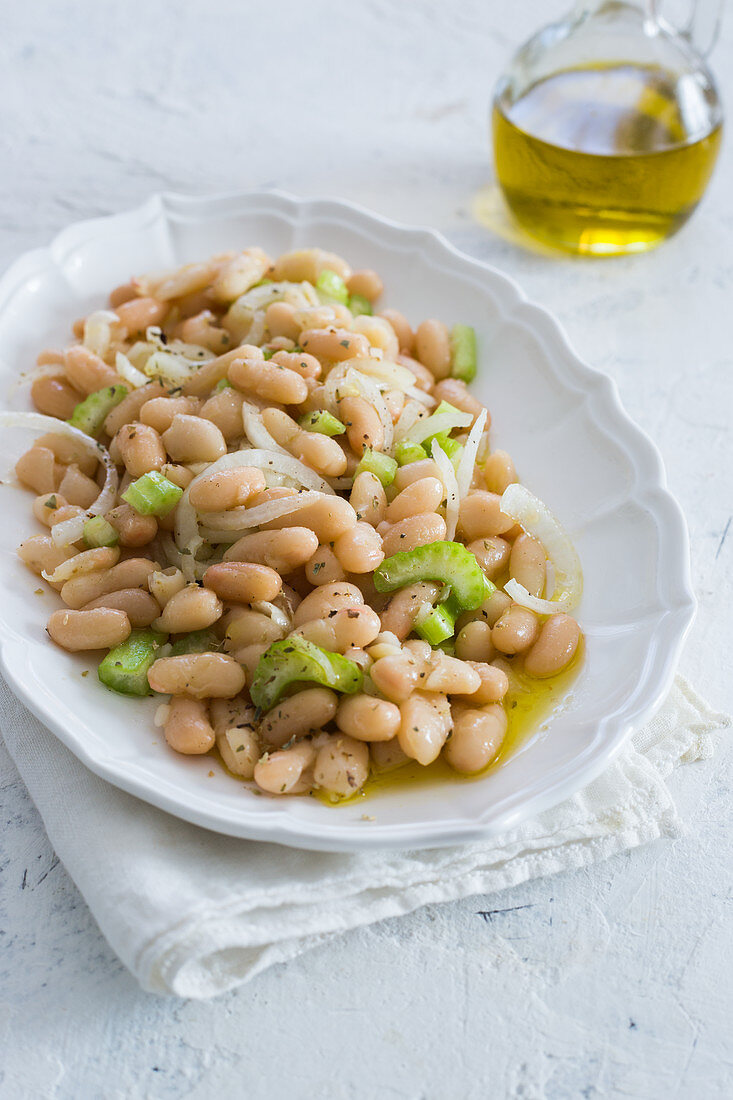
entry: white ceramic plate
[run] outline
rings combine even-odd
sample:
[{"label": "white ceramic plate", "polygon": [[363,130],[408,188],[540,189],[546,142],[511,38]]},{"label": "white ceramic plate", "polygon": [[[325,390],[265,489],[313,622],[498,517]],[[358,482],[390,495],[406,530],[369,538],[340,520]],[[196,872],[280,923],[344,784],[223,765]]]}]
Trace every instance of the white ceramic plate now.
[{"label": "white ceramic plate", "polygon": [[[2,669],[18,696],[89,768],[112,783],[173,814],[222,833],[323,850],[449,845],[499,833],[572,794],[599,774],[633,729],[647,719],[669,689],[680,648],[694,614],[685,520],[667,489],[658,451],[622,410],[612,381],[578,361],[551,315],[526,301],[514,283],[496,270],[465,257],[430,230],[402,227],[342,201],[302,200],[272,192],[204,198],[158,195],[133,212],[76,224],[59,235],[50,248],[23,255],[0,282],[0,393],[7,408],[29,408],[28,391],[15,385],[41,348],[66,343],[71,320],[104,303],[108,289],[137,273],[173,266],[223,250],[257,243],[272,253],[315,244],[345,255],[355,267],[375,267],[387,286],[385,302],[404,311],[413,323],[428,315],[473,324],[478,332],[481,366],[474,390],[493,412],[492,444],[510,450],[524,483],[547,503],[572,534],[584,568],[584,597],[577,614],[588,640],[584,666],[563,707],[502,767],[480,780],[386,789],[362,801],[333,808],[309,798],[275,799],[257,796],[205,758],[188,758],[170,752],[152,722],[156,701],[128,701],[105,690],[96,680],[94,659],[69,655],[49,644],[43,626],[57,601],[18,561],[14,548],[33,529],[29,494],[7,485],[0,487],[4,519],[0,533]],[[2,463],[7,472],[27,440],[15,429],[2,436]]]}]

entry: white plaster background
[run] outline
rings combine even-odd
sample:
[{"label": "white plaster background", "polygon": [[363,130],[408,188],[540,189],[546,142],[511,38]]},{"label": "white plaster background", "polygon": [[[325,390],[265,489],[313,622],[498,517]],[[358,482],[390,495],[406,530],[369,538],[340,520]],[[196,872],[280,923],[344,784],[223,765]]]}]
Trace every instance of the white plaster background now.
[{"label": "white plaster background", "polygon": [[[508,270],[533,298],[558,314],[579,354],[616,377],[625,405],[662,448],[671,485],[688,515],[700,611],[681,668],[717,708],[733,710],[731,676],[733,339],[733,224],[730,147],[726,147],[704,206],[678,237],[648,256],[607,262],[549,259],[520,250],[471,222],[470,197],[488,180],[487,105],[493,82],[516,45],[564,7],[564,3],[430,0],[207,0],[100,2],[34,0],[0,6],[0,266],[78,218],[125,209],[161,187],[197,192],[273,184],[307,195],[344,196],[399,219],[433,225],[468,253]],[[673,783],[688,834],[576,873],[519,887],[499,896],[434,907],[360,931],[263,975],[240,991],[212,1003],[185,1003],[142,994],[107,946],[46,840],[41,822],[10,760],[0,746],[0,1097],[17,1098],[327,1098],[435,1100],[631,1097],[709,1099],[732,1096],[731,751],[726,745],[713,760],[687,769]],[[713,59],[721,77],[733,66],[733,26],[729,20]]]}]

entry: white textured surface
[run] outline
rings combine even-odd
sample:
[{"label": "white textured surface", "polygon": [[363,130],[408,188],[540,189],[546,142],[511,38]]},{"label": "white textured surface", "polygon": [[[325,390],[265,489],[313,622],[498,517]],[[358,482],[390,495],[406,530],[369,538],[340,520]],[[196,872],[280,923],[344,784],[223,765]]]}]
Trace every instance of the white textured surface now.
[{"label": "white textured surface", "polygon": [[[730,412],[733,407],[733,365],[729,322],[733,271],[728,148],[700,213],[676,239],[649,256],[605,263],[552,260],[518,250],[470,222],[470,199],[487,178],[486,105],[491,85],[514,45],[552,13],[537,0],[513,7],[469,0],[459,4],[363,0],[358,4],[291,2],[92,5],[40,2],[5,10],[0,55],[3,168],[0,211],[0,264],[74,219],[130,206],[160,186],[195,191],[276,184],[306,194],[337,193],[400,219],[430,223],[471,254],[506,268],[535,299],[559,315],[579,353],[617,378],[626,407],[662,447],[671,485],[689,515],[700,610],[681,668],[716,707],[733,710],[729,655],[733,554]],[[394,920],[348,936],[266,974],[241,992],[210,1004],[165,1002],[140,993],[105,944],[50,849],[33,807],[7,758],[2,765],[0,1024],[0,1097],[388,1097],[405,1098],[725,1097],[731,1093],[730,998],[730,748],[683,772],[674,787],[689,833],[582,872]],[[727,26],[713,60],[720,74],[733,63],[733,28]]]}]

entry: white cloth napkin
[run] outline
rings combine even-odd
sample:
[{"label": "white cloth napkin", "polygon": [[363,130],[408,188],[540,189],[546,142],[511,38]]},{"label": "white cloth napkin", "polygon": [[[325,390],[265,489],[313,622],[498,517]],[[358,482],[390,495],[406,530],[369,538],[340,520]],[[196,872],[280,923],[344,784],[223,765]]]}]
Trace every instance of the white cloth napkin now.
[{"label": "white cloth napkin", "polygon": [[194,998],[211,998],[347,929],[414,910],[422,905],[496,891],[529,879],[582,866],[654,839],[678,835],[680,824],[665,779],[674,768],[711,755],[717,734],[730,720],[713,712],[680,678],[659,712],[598,780],[564,803],[496,839],[459,848],[346,855],[296,851],[276,845],[231,839],[184,823],[112,787],[89,771],[17,701],[0,679],[0,730],[44,821],[51,843],[79,888],[109,943],[146,990]]}]

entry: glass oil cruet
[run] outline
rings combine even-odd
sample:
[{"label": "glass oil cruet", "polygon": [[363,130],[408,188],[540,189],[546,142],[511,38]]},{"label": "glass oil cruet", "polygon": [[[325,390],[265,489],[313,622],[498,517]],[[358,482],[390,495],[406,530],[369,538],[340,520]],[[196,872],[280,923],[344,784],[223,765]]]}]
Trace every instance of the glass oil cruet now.
[{"label": "glass oil cruet", "polygon": [[721,141],[722,109],[715,83],[704,59],[715,41],[723,0],[693,0],[688,25],[678,30],[663,18],[660,1],[582,0],[567,18],[542,29],[520,48],[497,87],[493,105],[493,137],[496,174],[507,203],[522,228],[544,243],[574,253],[609,255],[648,250],[678,230],[697,206],[712,174]]}]

